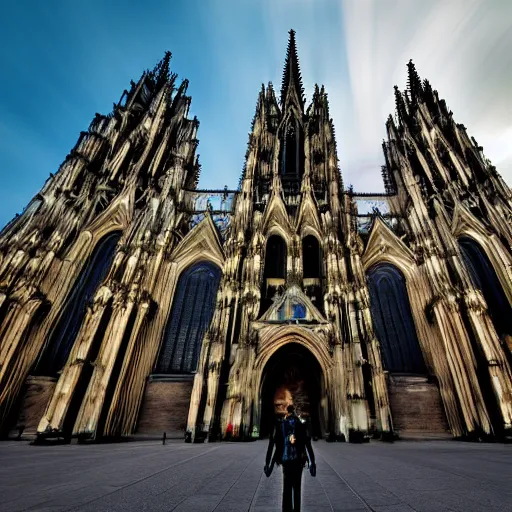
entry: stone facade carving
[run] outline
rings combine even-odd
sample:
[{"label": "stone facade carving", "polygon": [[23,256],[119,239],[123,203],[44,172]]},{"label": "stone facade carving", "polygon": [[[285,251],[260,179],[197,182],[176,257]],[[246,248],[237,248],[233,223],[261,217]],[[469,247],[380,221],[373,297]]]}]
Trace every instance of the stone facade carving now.
[{"label": "stone facade carving", "polygon": [[[201,344],[186,350],[197,364],[186,421],[193,438],[208,436],[213,440],[232,423],[235,437],[249,437],[255,426],[260,430],[265,414],[264,392],[275,356],[301,344],[301,355],[310,354],[319,370],[315,403],[319,435],[350,436],[352,432],[388,432],[394,429],[383,350],[402,350],[398,323],[386,334],[379,325],[394,325],[392,305],[378,304],[368,285],[368,273],[382,264],[393,265],[404,284],[418,344],[426,376],[436,381],[450,430],[454,436],[503,434],[512,428],[512,385],[509,323],[497,317],[512,303],[512,195],[506,184],[426,80],[422,82],[410,61],[408,91],[395,90],[397,114],[386,122],[388,138],[383,145],[385,194],[359,194],[344,188],[338,165],[334,129],[324,88],[315,86],[311,103],[306,109],[294,36],[291,30],[279,102],[271,82],[260,90],[239,190],[197,191],[199,166],[196,155],[198,121],[187,117],[190,99],[186,94],[187,84],[169,71],[170,54],[130,86],[109,116],[97,115],[62,165],[23,212],[0,232],[0,420],[4,435],[16,424],[18,402],[28,386],[44,380],[44,408],[34,427],[40,439],[117,437],[136,434],[145,391],[152,382],[160,382],[154,401],[182,377],[154,374],[171,313],[190,319],[171,337],[177,345],[191,333],[185,329],[201,329]],[[120,235],[111,263],[93,295],[86,301],[63,367],[46,376],[38,363],[55,338],[55,330],[99,242],[112,232]],[[183,304],[174,304],[180,277],[188,267],[206,261],[223,270],[209,325],[194,325],[193,287],[184,294]],[[483,269],[495,277],[493,288],[481,280]],[[471,239],[482,251],[471,253],[461,241]],[[151,424],[151,411],[147,408],[144,424]],[[389,322],[375,322],[378,313]]]}]

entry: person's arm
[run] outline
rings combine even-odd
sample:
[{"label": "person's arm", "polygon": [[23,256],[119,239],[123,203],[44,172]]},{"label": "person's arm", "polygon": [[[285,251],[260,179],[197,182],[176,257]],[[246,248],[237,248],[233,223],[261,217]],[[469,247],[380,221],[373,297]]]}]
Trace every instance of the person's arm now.
[{"label": "person's arm", "polygon": [[266,456],[266,466],[269,467],[271,463],[272,455],[273,450],[275,442],[274,435],[275,437],[275,432],[273,431],[271,435],[269,437],[269,443]]},{"label": "person's arm", "polygon": [[310,464],[315,464],[315,458],[314,453],[311,442],[311,437],[310,439],[309,435],[306,435],[306,447],[308,454],[310,462]]},{"label": "person's arm", "polygon": [[309,429],[305,428],[304,427],[305,445],[308,455],[310,464],[309,467],[310,472],[311,476],[315,477],[316,475],[316,466],[315,457],[311,442],[311,438],[309,434]]}]

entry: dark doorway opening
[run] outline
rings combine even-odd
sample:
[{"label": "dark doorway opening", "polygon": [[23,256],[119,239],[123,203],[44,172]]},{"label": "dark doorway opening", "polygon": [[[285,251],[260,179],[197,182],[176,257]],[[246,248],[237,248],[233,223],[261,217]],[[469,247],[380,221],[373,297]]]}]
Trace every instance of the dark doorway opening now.
[{"label": "dark doorway opening", "polygon": [[401,373],[425,375],[427,372],[416,332],[404,276],[398,268],[388,263],[381,263],[374,266],[369,270],[367,275],[370,297],[370,308],[375,331],[380,344],[383,367],[391,373]]},{"label": "dark doorway opening", "polygon": [[297,412],[306,422],[312,436],[320,439],[324,430],[323,426],[321,406],[322,390],[322,370],[317,360],[309,350],[297,343],[290,343],[277,350],[267,363],[264,370],[260,392],[260,437],[268,437],[272,431],[276,417],[284,415],[287,405],[291,404],[295,405]]}]

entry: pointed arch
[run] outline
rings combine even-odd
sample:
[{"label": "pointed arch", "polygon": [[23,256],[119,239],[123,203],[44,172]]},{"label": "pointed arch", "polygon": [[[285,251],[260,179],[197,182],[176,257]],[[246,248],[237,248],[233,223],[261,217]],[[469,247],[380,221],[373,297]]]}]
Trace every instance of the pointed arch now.
[{"label": "pointed arch", "polygon": [[190,373],[196,370],[204,335],[212,319],[216,302],[216,298],[221,276],[221,269],[216,265],[208,261],[201,261],[190,266],[184,270],[178,281],[170,314],[164,332],[163,341],[156,365],[155,373],[161,374],[176,373]]},{"label": "pointed arch", "polygon": [[512,297],[511,274],[510,269],[512,260],[505,246],[498,236],[492,233],[476,218],[472,212],[461,204],[457,203],[454,209],[451,230],[454,237],[458,240],[462,238],[469,238],[476,242],[487,258],[495,272],[501,284],[501,288],[512,306]]},{"label": "pointed arch", "polygon": [[303,269],[303,276],[305,279],[312,278],[320,279],[323,273],[322,264],[322,251],[318,239],[312,235],[308,235],[303,238],[302,243]]},{"label": "pointed arch", "polygon": [[393,265],[388,263],[379,263],[369,269],[367,275],[370,297],[370,307],[376,335],[380,343],[382,359],[384,368],[391,372],[425,374],[425,364],[417,336],[406,286],[405,278],[401,271]]},{"label": "pointed arch", "polygon": [[311,192],[312,191],[306,191],[302,194],[302,198],[296,223],[297,229],[304,236],[313,232],[319,239],[322,231],[318,210],[318,206]]},{"label": "pointed arch", "polygon": [[484,250],[477,241],[467,235],[459,237],[458,242],[464,263],[469,273],[474,286],[481,291],[487,304],[489,315],[500,338],[512,335],[512,308],[505,293],[495,270],[492,264]]},{"label": "pointed arch", "polygon": [[273,234],[269,237],[267,241],[265,255],[265,260],[264,275],[265,279],[285,279],[287,267],[287,248],[285,240],[281,236]]},{"label": "pointed arch", "polygon": [[289,234],[294,232],[290,222],[286,207],[280,194],[273,190],[262,220],[262,232],[267,235],[274,231],[280,231],[284,238]]},{"label": "pointed arch", "polygon": [[35,371],[36,375],[55,376],[65,364],[73,346],[76,337],[86,314],[87,306],[94,296],[96,291],[105,278],[112,264],[116,248],[121,236],[121,231],[115,231],[104,236],[97,244],[64,303],[64,308],[51,333],[48,341],[37,364]]},{"label": "pointed arch", "polygon": [[285,113],[280,129],[279,162],[279,173],[281,177],[282,188],[285,196],[296,195],[300,193],[300,186],[304,170],[305,162],[304,139],[304,129],[294,108],[290,104]]},{"label": "pointed arch", "polygon": [[273,298],[279,290],[283,288],[285,283],[287,271],[287,246],[285,240],[276,233],[268,237],[266,245],[263,278],[261,285],[261,301],[260,314],[266,311],[270,306]]},{"label": "pointed arch", "polygon": [[280,172],[283,176],[288,177],[300,178],[303,174],[304,154],[304,135],[302,127],[294,113],[291,110],[285,123],[282,137],[280,167]]},{"label": "pointed arch", "polygon": [[368,269],[378,263],[385,262],[394,264],[409,277],[411,269],[415,268],[415,260],[412,252],[396,235],[383,220],[381,217],[376,217],[373,223],[370,231],[370,235],[363,254],[362,260],[364,268]]},{"label": "pointed arch", "polygon": [[314,235],[308,234],[302,240],[303,282],[306,294],[319,310],[323,312],[323,278],[324,274],[323,261],[323,252],[320,243]]},{"label": "pointed arch", "polygon": [[208,259],[222,267],[225,260],[225,256],[220,236],[216,227],[210,214],[206,214],[204,218],[182,239],[172,251],[170,259],[174,261],[178,264],[180,269],[184,268],[188,266],[197,259],[197,254],[208,254]]}]

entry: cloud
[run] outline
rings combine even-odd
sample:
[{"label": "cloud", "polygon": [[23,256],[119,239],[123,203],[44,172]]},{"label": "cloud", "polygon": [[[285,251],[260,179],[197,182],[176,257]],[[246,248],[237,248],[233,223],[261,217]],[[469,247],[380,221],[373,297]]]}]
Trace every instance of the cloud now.
[{"label": "cloud", "polygon": [[173,52],[172,70],[190,80],[191,112],[200,118],[199,145],[202,166],[201,187],[236,187],[243,166],[247,137],[261,83],[272,81],[279,92],[289,29],[295,29],[306,97],[310,100],[315,83],[324,84],[329,95],[330,111],[335,123],[340,165],[345,183],[360,191],[383,191],[380,168],[383,163],[381,141],[385,136],[384,121],[394,110],[393,85],[406,88],[406,63],[412,57],[422,78],[428,78],[453,111],[455,120],[464,124],[505,179],[512,184],[512,29],[512,0],[261,0],[257,2],[230,0],[171,2],[160,0],[149,5],[126,1],[121,7],[91,0],[84,9],[63,1],[53,10],[33,10],[28,14],[14,2],[0,21],[0,58],[6,78],[0,85],[0,112],[3,124],[0,130],[10,135],[0,139],[0,156],[3,191],[12,201],[0,204],[0,226],[25,206],[50,172],[55,172],[81,131],[87,127],[95,111],[107,113],[131,79],[136,79],[169,49]]},{"label": "cloud", "polygon": [[473,0],[424,0],[420,2],[405,0],[389,0],[384,2],[375,0],[344,0],[342,12],[354,115],[350,129],[335,116],[338,137],[346,139],[347,151],[344,169],[345,180],[354,183],[357,190],[369,190],[374,184],[376,172],[369,169],[371,161],[378,168],[382,162],[380,142],[384,134],[385,117],[394,110],[392,85],[396,84],[403,90],[406,85],[406,63],[412,57],[421,76],[428,78],[453,111],[456,122],[462,122],[483,147],[486,153],[508,181],[512,181],[510,129],[512,70],[510,21],[512,17],[512,2]]}]

